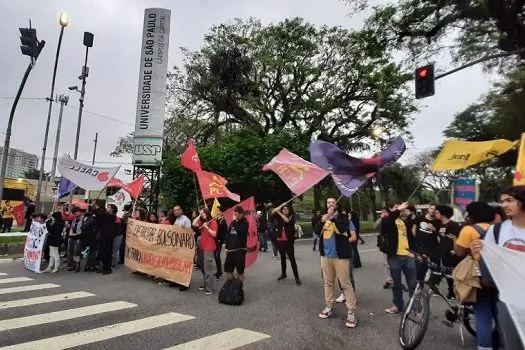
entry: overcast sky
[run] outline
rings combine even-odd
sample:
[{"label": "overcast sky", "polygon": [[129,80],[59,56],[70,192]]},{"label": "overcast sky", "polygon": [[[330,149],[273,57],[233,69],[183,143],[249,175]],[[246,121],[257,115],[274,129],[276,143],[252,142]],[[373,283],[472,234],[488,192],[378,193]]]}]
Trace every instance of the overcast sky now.
[{"label": "overcast sky", "polygon": [[[78,85],[84,56],[83,31],[89,31],[95,34],[94,46],[90,51],[89,60],[90,74],[87,81],[85,105],[78,160],[91,161],[95,132],[100,133],[96,161],[123,163],[123,168],[131,169],[128,158],[112,158],[108,155],[114,148],[117,138],[126,134],[134,129],[143,11],[149,7],[167,8],[172,10],[169,67],[181,63],[180,47],[196,49],[201,45],[203,36],[212,25],[226,22],[235,17],[259,17],[264,23],[276,22],[288,17],[302,17],[315,24],[340,25],[346,27],[361,26],[363,15],[348,18],[348,10],[342,0],[199,0],[185,1],[163,0],[15,0],[0,0],[0,138],[2,144],[12,101],[29,59],[21,55],[18,28],[27,26],[29,17],[41,40],[46,40],[46,45],[27,83],[22,97],[48,97],[59,31],[58,15],[62,9],[70,14],[70,24],[65,31],[57,76],[55,94],[69,94],[70,102],[64,113],[59,155],[68,152],[73,154],[78,110],[78,93],[69,91],[67,86]],[[489,76],[483,75],[479,67],[474,67],[436,82],[436,96],[423,100],[422,108],[411,128],[415,136],[415,143],[409,148],[409,154],[440,145],[443,131],[455,114],[477,100],[490,86]],[[45,100],[21,100],[16,111],[11,146],[41,156],[48,105]],[[50,168],[54,148],[59,106],[54,105],[46,157],[46,168]],[[104,115],[114,120],[95,115],[90,112]],[[440,69],[448,63],[438,62]]]}]

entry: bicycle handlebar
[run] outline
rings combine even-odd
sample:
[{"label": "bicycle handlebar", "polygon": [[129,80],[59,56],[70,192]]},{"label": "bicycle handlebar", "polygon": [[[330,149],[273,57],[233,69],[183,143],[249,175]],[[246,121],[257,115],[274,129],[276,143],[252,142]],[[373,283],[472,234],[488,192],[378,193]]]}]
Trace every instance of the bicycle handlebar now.
[{"label": "bicycle handlebar", "polygon": [[427,266],[431,271],[446,275],[452,275],[452,273],[454,269],[453,267],[449,267],[441,266],[430,261],[428,257],[410,249],[406,249],[415,256],[415,258],[427,265]]}]

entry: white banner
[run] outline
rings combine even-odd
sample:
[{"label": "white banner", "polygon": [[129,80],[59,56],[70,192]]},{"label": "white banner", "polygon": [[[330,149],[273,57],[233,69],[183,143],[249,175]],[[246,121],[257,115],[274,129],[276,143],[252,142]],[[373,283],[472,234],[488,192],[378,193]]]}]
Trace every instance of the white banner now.
[{"label": "white banner", "polygon": [[525,289],[525,272],[522,267],[525,266],[525,254],[523,247],[525,244],[521,244],[521,251],[505,248],[494,244],[486,243],[482,251],[483,258],[498,288],[500,300],[505,303],[516,328],[523,343],[525,343],[525,304],[523,301],[523,292]]},{"label": "white banner", "polygon": [[115,167],[98,167],[81,163],[72,159],[67,155],[63,155],[58,162],[58,169],[62,176],[66,178],[78,186],[86,190],[102,190],[106,185],[116,174],[119,170],[121,166]]},{"label": "white banner", "polygon": [[24,253],[24,264],[27,269],[35,272],[40,273],[41,262],[42,258],[44,245],[46,237],[48,232],[45,224],[38,223],[33,221],[25,242]]},{"label": "white banner", "polygon": [[130,204],[132,201],[132,199],[129,193],[123,189],[121,189],[113,195],[108,197],[108,199],[112,200],[117,207],[118,209],[117,216],[121,218],[122,217],[124,213],[123,209],[126,204]]},{"label": "white banner", "polygon": [[141,51],[139,78],[134,146],[133,163],[138,164],[155,165],[162,157],[162,143],[166,100],[165,93],[167,76],[171,10],[159,8],[150,8],[145,10]]}]

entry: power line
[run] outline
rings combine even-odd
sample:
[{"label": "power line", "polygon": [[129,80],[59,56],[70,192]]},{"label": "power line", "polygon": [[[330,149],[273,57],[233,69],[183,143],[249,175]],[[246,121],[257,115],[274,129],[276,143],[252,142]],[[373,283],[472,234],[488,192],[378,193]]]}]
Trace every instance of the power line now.
[{"label": "power line", "polygon": [[[18,99],[23,100],[47,100],[47,98],[43,97],[21,97]],[[0,96],[0,99],[9,99],[13,100],[15,99],[14,97]]]}]

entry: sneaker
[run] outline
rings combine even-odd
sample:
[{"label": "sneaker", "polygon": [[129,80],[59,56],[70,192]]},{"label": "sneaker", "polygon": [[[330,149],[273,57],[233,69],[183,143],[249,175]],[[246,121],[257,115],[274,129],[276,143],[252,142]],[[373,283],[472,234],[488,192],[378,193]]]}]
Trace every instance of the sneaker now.
[{"label": "sneaker", "polygon": [[44,273],[51,273],[52,271],[52,269],[48,268],[44,270]]},{"label": "sneaker", "polygon": [[455,301],[456,299],[456,298],[455,294],[451,293],[449,293],[449,295],[447,297],[448,300],[451,301]]},{"label": "sneaker", "polygon": [[288,277],[286,275],[282,275],[278,277],[277,280],[280,281],[285,279]]},{"label": "sneaker", "polygon": [[198,288],[199,291],[204,291],[206,289],[204,285],[200,286]]},{"label": "sneaker", "polygon": [[296,280],[295,281],[297,286],[301,286],[302,285],[301,281],[298,277],[294,279]]},{"label": "sneaker", "polygon": [[393,306],[384,310],[388,314],[394,315],[401,314],[402,312],[398,310],[399,309],[395,306]]},{"label": "sneaker", "polygon": [[323,319],[327,319],[333,317],[334,313],[333,314],[333,309],[328,307],[325,307],[325,308],[319,315],[320,318]]},{"label": "sneaker", "polygon": [[345,326],[351,328],[355,328],[357,325],[357,320],[354,313],[352,312],[348,312],[347,320],[346,321]]},{"label": "sneaker", "polygon": [[214,293],[213,290],[208,289],[205,291],[205,295],[210,295]]},{"label": "sneaker", "polygon": [[383,289],[388,289],[392,288],[392,283],[388,281],[383,285]]},{"label": "sneaker", "polygon": [[344,303],[346,301],[345,297],[343,293],[341,293],[341,294],[336,300],[337,303]]},{"label": "sneaker", "polygon": [[278,256],[274,255],[273,258],[274,260],[278,260]]},{"label": "sneaker", "polygon": [[56,268],[52,270],[51,273],[55,273],[59,272],[58,268]]}]

